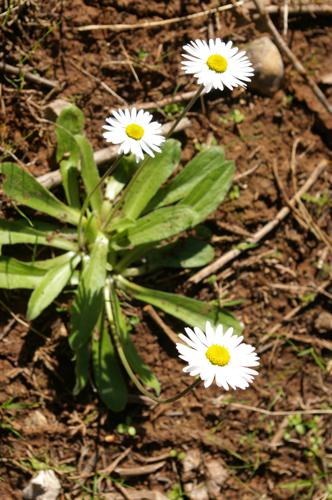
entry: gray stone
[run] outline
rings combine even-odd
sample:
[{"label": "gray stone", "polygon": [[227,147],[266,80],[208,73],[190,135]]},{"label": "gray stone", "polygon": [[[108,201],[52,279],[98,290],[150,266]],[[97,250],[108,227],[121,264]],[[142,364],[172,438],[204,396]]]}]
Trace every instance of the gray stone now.
[{"label": "gray stone", "polygon": [[246,48],[248,58],[252,62],[255,72],[252,82],[250,83],[250,87],[256,90],[261,94],[269,96],[274,94],[280,87],[282,79],[284,75],[284,64],[280,53],[278,49],[268,36],[264,36],[251,42]]},{"label": "gray stone", "polygon": [[69,104],[72,104],[64,99],[59,98],[49,103],[44,109],[44,117],[48,120],[55,122],[58,117],[63,110],[67,107],[71,105]]}]

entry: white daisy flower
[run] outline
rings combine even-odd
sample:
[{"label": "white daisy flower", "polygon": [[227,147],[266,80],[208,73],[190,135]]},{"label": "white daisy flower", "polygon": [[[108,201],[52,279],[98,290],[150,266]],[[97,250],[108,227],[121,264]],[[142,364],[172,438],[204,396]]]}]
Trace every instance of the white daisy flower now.
[{"label": "white daisy flower", "polygon": [[186,74],[193,74],[197,79],[199,84],[204,85],[204,92],[210,92],[212,88],[223,90],[225,86],[231,90],[238,86],[247,87],[245,82],[249,82],[254,73],[252,65],[244,51],[239,52],[238,48],[233,46],[231,41],[225,43],[219,38],[215,39],[210,39],[208,43],[202,40],[195,40],[183,47],[186,53],[182,54],[186,60],[181,63]]},{"label": "white daisy flower", "polygon": [[207,321],[205,334],[201,329],[195,327],[193,331],[191,328],[185,328],[187,336],[180,334],[179,338],[187,344],[177,343],[176,347],[179,353],[179,357],[189,364],[182,370],[193,376],[199,376],[204,382],[206,388],[210,386],[215,378],[217,386],[222,387],[226,390],[239,388],[246,389],[258,373],[257,371],[251,368],[259,365],[259,359],[253,347],[243,342],[243,336],[233,335],[233,328],[229,328],[225,333],[223,330],[223,326],[219,324],[215,330],[211,324]]},{"label": "white daisy flower", "polygon": [[161,125],[157,122],[152,120],[153,116],[148,112],[141,110],[137,111],[135,107],[131,110],[127,109],[123,110],[113,111],[111,117],[106,118],[107,125],[102,126],[106,131],[103,135],[107,142],[120,145],[119,152],[124,154],[133,153],[136,157],[137,162],[144,158],[144,152],[154,158],[154,151],[158,152],[162,151],[159,146],[166,140],[161,134]]}]

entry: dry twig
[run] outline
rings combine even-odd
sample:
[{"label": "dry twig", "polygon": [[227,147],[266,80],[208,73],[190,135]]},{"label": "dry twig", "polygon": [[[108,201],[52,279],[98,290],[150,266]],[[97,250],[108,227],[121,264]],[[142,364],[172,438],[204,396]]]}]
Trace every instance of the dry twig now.
[{"label": "dry twig", "polygon": [[178,336],[176,334],[162,319],[151,305],[148,305],[144,307],[144,311],[146,311],[149,315],[158,325],[172,342],[175,344],[179,342]]},{"label": "dry twig", "polygon": [[130,447],[126,449],[115,458],[111,464],[99,472],[104,473],[102,474],[107,474],[111,475],[112,473],[124,458],[126,458],[131,451],[131,447]]},{"label": "dry twig", "polygon": [[78,31],[87,31],[103,29],[114,31],[116,32],[128,30],[132,30],[146,28],[151,28],[168,25],[176,23],[182,22],[207,16],[211,14],[232,9],[239,6],[243,5],[244,1],[240,0],[240,1],[230,4],[210,9],[196,13],[185,16],[172,18],[170,19],[155,21],[133,24],[118,24],[96,25],[90,25],[78,27]]},{"label": "dry twig", "polygon": [[[332,5],[328,4],[305,4],[301,2],[297,5],[283,5],[285,6],[279,5],[268,5],[265,7],[266,11],[270,14],[282,14],[284,17],[284,12],[287,10],[288,15],[304,14],[308,14],[313,16],[320,15],[327,15],[332,14]],[[249,5],[248,8],[252,9],[254,7]]]},{"label": "dry twig", "polygon": [[263,414],[272,417],[280,416],[303,415],[332,415],[332,409],[329,408],[325,409],[309,409],[301,410],[279,411],[274,411],[252,406],[240,403],[224,403],[229,407],[236,409],[241,409],[254,412]]},{"label": "dry twig", "polygon": [[[245,250],[255,245],[268,235],[270,232],[278,226],[280,222],[286,218],[290,212],[290,207],[283,207],[277,214],[275,218],[260,229],[250,238],[243,242],[243,244],[231,250],[189,278],[188,282],[198,283],[217,271],[222,267],[241,255]],[[302,187],[293,197],[289,202],[291,207],[295,205],[296,203],[302,196],[316,181],[329,163],[325,160],[322,160],[310,176]]]},{"label": "dry twig", "polygon": [[39,76],[27,70],[22,69],[5,63],[0,61],[0,68],[3,72],[19,76],[19,75],[23,75],[25,79],[34,83],[54,89],[60,90],[60,84],[56,81],[47,79]]},{"label": "dry twig", "polygon": [[[100,25],[89,25],[77,27],[78,31],[87,31],[104,29],[117,32],[129,30],[144,29],[148,29],[177,23],[184,22],[213,14],[217,14],[221,12],[245,5],[248,9],[252,10],[255,8],[253,4],[241,0],[231,4],[210,9],[185,16],[172,18],[170,19],[133,24],[122,24]],[[288,6],[288,15],[300,14],[323,15],[327,15],[332,14],[332,5],[327,4],[318,5],[314,4]],[[283,13],[285,9],[283,6],[273,5],[266,6],[267,13],[274,14],[279,13]]]},{"label": "dry twig", "polygon": [[177,94],[173,96],[167,97],[158,101],[152,102],[138,103],[136,108],[148,110],[153,109],[159,109],[169,104],[178,103],[191,100],[193,98],[197,91],[195,90],[196,91],[191,91],[180,93]]},{"label": "dry twig", "polygon": [[310,87],[317,98],[327,111],[332,114],[332,105],[329,103],[324,94],[317,85],[314,80],[310,77],[305,68],[302,64],[289,48],[286,44],[282,37],[274,25],[264,4],[264,0],[253,0],[260,14],[265,20],[266,24],[274,39],[276,44],[281,52],[290,60],[294,67],[301,75],[305,80]]}]

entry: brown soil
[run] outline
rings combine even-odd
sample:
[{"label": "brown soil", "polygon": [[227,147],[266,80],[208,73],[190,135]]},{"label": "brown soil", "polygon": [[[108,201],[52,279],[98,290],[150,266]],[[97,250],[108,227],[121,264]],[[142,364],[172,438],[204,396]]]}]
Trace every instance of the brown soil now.
[{"label": "brown soil", "polygon": [[[0,499],[22,498],[21,491],[39,467],[53,467],[62,483],[62,498],[114,499],[119,498],[160,498],[151,494],[158,491],[171,498],[234,499],[332,498],[332,439],[330,415],[311,415],[309,410],[331,408],[332,362],[331,324],[323,328],[321,318],[331,322],[331,253],[324,240],[299,224],[292,214],[270,236],[210,282],[195,287],[182,285],[190,273],[178,275],[157,274],[154,286],[206,299],[241,300],[232,310],[245,324],[244,337],[257,346],[263,360],[257,381],[248,391],[224,393],[217,388],[200,389],[170,406],[151,406],[132,390],[132,401],[125,412],[117,416],[106,411],[91,388],[75,399],[71,394],[74,378],[67,338],[67,295],[31,326],[23,320],[28,295],[20,291],[1,292],[0,405],[13,399],[20,407],[0,407]],[[242,45],[264,33],[262,26],[238,10],[158,28],[115,32],[103,30],[79,32],[77,27],[89,24],[130,23],[166,19],[198,12],[216,6],[216,1],[131,1],[83,0],[41,2],[28,0],[1,19],[4,61],[15,66],[21,63],[45,77],[59,81],[62,90],[57,92],[4,73],[0,76],[0,151],[3,158],[14,155],[38,176],[54,168],[54,127],[43,118],[43,107],[57,96],[73,101],[85,112],[87,135],[96,149],[104,146],[100,129],[109,110],[122,104],[99,83],[103,82],[130,104],[153,101],[172,95],[177,84],[180,92],[195,88],[179,71],[181,47],[187,40],[217,35]],[[240,243],[247,232],[252,233],[273,218],[286,202],[276,183],[271,164],[276,164],[285,191],[290,198],[322,159],[330,159],[329,138],[331,123],[295,70],[287,62],[283,87],[272,97],[262,97],[252,92],[211,93],[189,113],[193,126],[180,135],[184,143],[183,160],[191,158],[198,146],[214,139],[225,146],[227,157],[236,161],[238,174],[257,166],[255,172],[237,181],[238,189],[207,222],[218,256]],[[141,320],[133,330],[133,338],[140,352],[159,377],[164,395],[173,395],[189,382],[173,346],[146,312],[137,305],[128,312]],[[331,70],[331,18],[300,16],[289,19],[288,44],[316,81]],[[327,201],[321,205],[304,202],[321,233],[331,235],[331,170],[326,169],[309,193],[313,196],[325,196]],[[120,434],[116,427],[128,418],[137,431],[135,436]],[[275,412],[298,410],[309,411],[295,422]],[[230,110],[239,109],[245,119],[237,126],[229,117]],[[296,176],[291,173],[292,148],[298,138]],[[331,98],[332,86],[321,86],[327,97]],[[284,321],[289,313],[300,306],[291,321]],[[280,323],[274,335],[265,336]],[[128,65],[128,56],[138,64]]]}]

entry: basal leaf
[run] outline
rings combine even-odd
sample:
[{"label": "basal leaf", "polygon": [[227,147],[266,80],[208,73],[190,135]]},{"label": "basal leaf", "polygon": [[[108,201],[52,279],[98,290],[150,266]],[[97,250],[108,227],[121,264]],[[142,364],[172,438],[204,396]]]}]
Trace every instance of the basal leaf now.
[{"label": "basal leaf", "polygon": [[59,200],[49,191],[45,188],[30,174],[14,163],[7,162],[0,164],[0,171],[6,178],[3,184],[3,189],[6,195],[18,203],[26,206],[54,217],[60,221],[72,224],[77,226],[79,219],[79,211],[66,205]]},{"label": "basal leaf", "polygon": [[43,270],[48,271],[52,268],[66,263],[72,258],[76,255],[76,253],[71,251],[48,259],[31,261],[31,264],[36,267]]},{"label": "basal leaf", "polygon": [[205,242],[192,237],[188,237],[162,247],[153,249],[145,253],[147,272],[157,268],[163,268],[167,267],[174,268],[192,268],[207,265],[214,258],[214,251],[212,246]]},{"label": "basal leaf", "polygon": [[240,333],[242,329],[238,320],[229,313],[223,310],[218,306],[210,303],[204,302],[191,298],[167,292],[146,288],[133,283],[122,277],[118,277],[118,285],[131,295],[137,299],[155,306],[169,314],[181,320],[188,325],[205,329],[206,321],[210,321],[214,326],[221,324],[227,327],[233,327],[236,333]]},{"label": "basal leaf", "polygon": [[71,320],[72,326],[72,332],[69,338],[70,345],[76,351],[83,347],[89,340],[96,325],[102,311],[104,303],[103,298],[103,289],[105,285],[108,248],[108,239],[101,234],[97,238],[92,249],[90,258],[85,264],[76,294],[72,309],[72,316]]},{"label": "basal leaf", "polygon": [[75,366],[75,380],[76,378],[75,385],[73,391],[73,395],[78,395],[83,389],[86,385],[88,381],[89,369],[90,347],[88,343],[81,348],[76,351],[74,356]]},{"label": "basal leaf", "polygon": [[230,162],[224,162],[220,168],[212,170],[208,175],[204,177],[198,185],[186,196],[179,202],[179,206],[187,206],[196,212],[196,217],[195,224],[197,224],[205,219],[217,208],[224,198],[231,185],[235,169],[233,162],[229,161]]},{"label": "basal leaf", "polygon": [[137,222],[115,238],[112,242],[115,248],[122,248],[131,245],[140,245],[158,241],[168,238],[185,230],[192,226],[195,220],[196,214],[190,207],[183,207],[175,206],[173,207],[165,207],[157,210],[137,220]]},{"label": "basal leaf", "polygon": [[65,250],[77,250],[78,248],[76,241],[77,234],[75,230],[63,228],[60,233],[58,226],[37,221],[33,221],[33,227],[26,221],[16,221],[0,220],[0,245],[27,244],[40,245],[44,245]]},{"label": "basal leaf", "polygon": [[128,396],[127,391],[127,387],[123,377],[121,369],[105,322],[103,320],[99,334],[93,335],[92,348],[92,355],[94,375],[95,381],[100,397],[107,407],[114,411],[122,411],[126,405]]},{"label": "basal leaf", "polygon": [[180,173],[167,184],[158,191],[149,204],[148,209],[151,209],[157,206],[159,207],[172,204],[180,200],[189,194],[212,170],[221,169],[225,161],[223,149],[217,146],[212,146],[207,149],[199,153],[182,169]]},{"label": "basal leaf", "polygon": [[129,219],[137,219],[151,199],[163,183],[171,174],[178,164],[180,156],[180,145],[178,141],[170,139],[162,147],[162,152],[158,154],[153,158],[148,157],[144,160],[127,187],[120,202],[120,208],[122,216]]},{"label": "basal leaf", "polygon": [[0,288],[10,289],[21,288],[32,289],[37,287],[45,273],[44,270],[34,266],[30,263],[23,262],[11,257],[1,256],[0,259]]},{"label": "basal leaf", "polygon": [[67,261],[57,265],[49,270],[43,277],[40,282],[31,295],[28,306],[27,316],[29,320],[35,319],[43,310],[53,302],[55,298],[59,295],[70,279],[74,270],[82,258],[72,253],[67,253],[68,258]]},{"label": "basal leaf", "polygon": [[56,122],[57,149],[56,158],[59,164],[62,177],[62,181],[65,191],[67,201],[70,206],[78,208],[80,207],[78,176],[78,171],[80,160],[80,151],[74,137],[77,134],[83,134],[84,124],[84,115],[75,105],[69,104],[60,114]]}]

